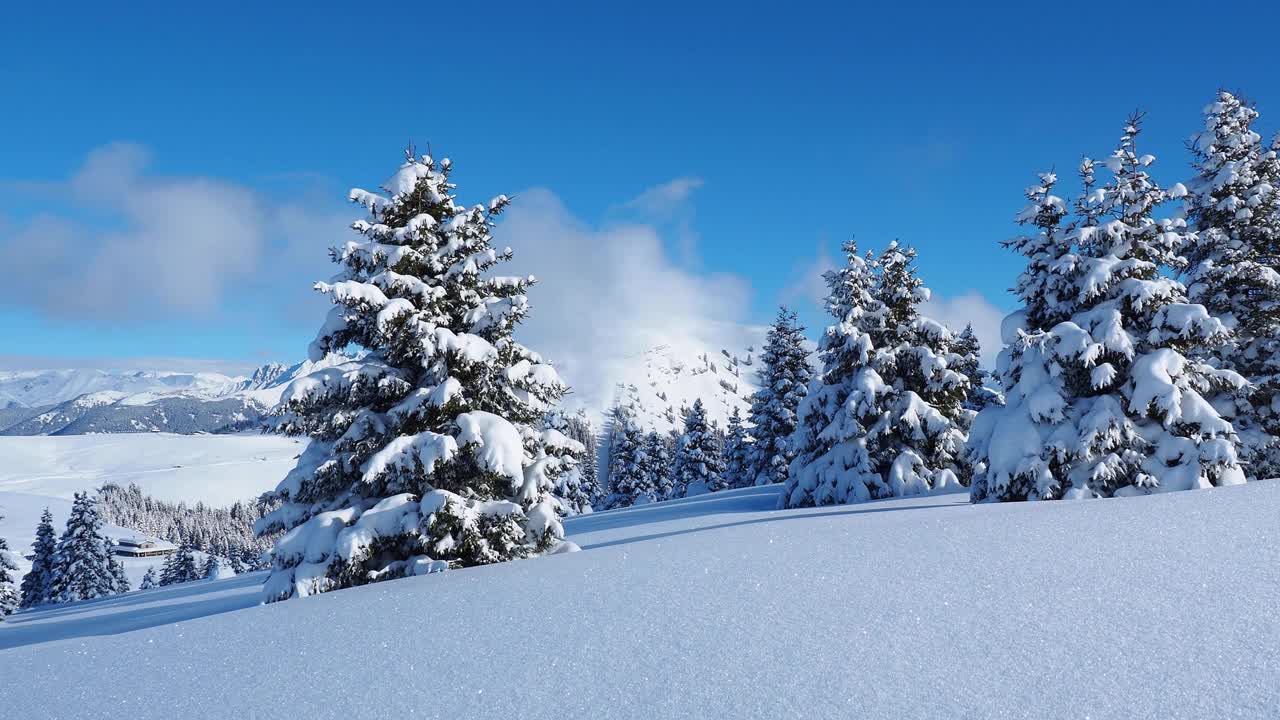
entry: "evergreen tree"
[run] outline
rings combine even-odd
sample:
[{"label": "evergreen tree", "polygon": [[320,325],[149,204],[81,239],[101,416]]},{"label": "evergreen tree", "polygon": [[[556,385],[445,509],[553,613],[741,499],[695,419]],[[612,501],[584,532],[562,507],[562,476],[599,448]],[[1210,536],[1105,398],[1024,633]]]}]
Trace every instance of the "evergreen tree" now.
[{"label": "evergreen tree", "polygon": [[1235,334],[1231,339],[1206,347],[1202,356],[1211,366],[1239,373],[1249,384],[1215,399],[1215,407],[1230,406],[1231,421],[1240,438],[1245,469],[1251,479],[1280,477],[1280,314],[1280,190],[1280,163],[1274,148],[1266,148],[1252,126],[1258,115],[1255,109],[1224,90],[1205,110],[1205,128],[1191,140],[1196,176],[1190,181],[1186,204],[1190,229],[1195,231],[1185,253],[1190,263],[1186,275],[1189,301],[1202,304]]},{"label": "evergreen tree", "polygon": [[[1054,355],[1056,340],[1050,331],[1074,313],[1076,297],[1074,287],[1081,259],[1073,250],[1073,237],[1080,232],[1096,232],[1101,215],[1096,203],[1090,203],[1096,185],[1095,162],[1085,157],[1078,168],[1083,190],[1075,206],[1078,215],[1073,228],[1061,225],[1067,216],[1066,203],[1052,192],[1059,179],[1054,173],[1044,173],[1024,192],[1029,204],[1015,217],[1020,226],[1036,228],[1034,234],[1025,234],[1002,244],[1026,256],[1027,264],[1014,289],[1024,307],[1003,322],[1002,339],[1005,345],[997,360],[997,378],[1004,391],[1007,408],[990,406],[979,413],[972,424],[967,452],[975,472],[971,487],[971,500],[979,503],[989,498],[1004,499],[1051,497],[1069,465],[1072,427],[1065,422],[1068,405],[1066,384]],[[1001,446],[1015,449],[1021,464],[1012,470],[991,467],[990,440],[999,434]]]},{"label": "evergreen tree", "polygon": [[846,265],[823,276],[829,290],[826,306],[837,322],[827,327],[819,343],[820,369],[798,411],[799,421],[791,442],[795,455],[782,498],[783,506],[798,507],[866,500],[891,495],[871,459],[867,441],[885,426],[887,411],[883,405],[889,391],[874,367],[877,353],[872,338],[882,335],[886,316],[885,307],[873,296],[877,284],[874,259],[859,257],[856,242],[851,240],[844,245]]},{"label": "evergreen tree", "polygon": [[[579,424],[587,422],[582,416],[567,416],[558,410],[547,415],[541,436],[534,438],[533,453],[542,453],[535,458],[535,464],[550,464],[554,466],[550,473],[555,479],[554,496],[562,515],[589,514],[592,510],[592,499],[598,492],[594,485],[594,441],[590,449],[577,438],[590,434],[589,423],[585,429]],[[592,469],[588,479],[587,467]]]},{"label": "evergreen tree", "polygon": [[837,322],[826,329],[818,350],[822,365],[800,410],[800,422],[791,443],[797,454],[781,502],[788,506],[820,505],[926,493],[958,485],[970,476],[962,454],[970,414],[962,406],[971,382],[962,371],[965,358],[950,350],[955,340],[945,326],[920,314],[918,305],[930,297],[914,267],[915,252],[892,243],[878,259],[858,257],[856,243],[845,244],[846,266],[825,276],[830,291],[826,305]]},{"label": "evergreen tree", "polygon": [[[1022,235],[1001,244],[1027,258],[1027,267],[1018,277],[1013,290],[1023,303],[1024,326],[1028,328],[1047,329],[1070,316],[1073,307],[1074,291],[1072,280],[1078,262],[1061,222],[1067,215],[1066,203],[1052,192],[1058,181],[1056,174],[1048,172],[1039,175],[1039,182],[1028,187],[1024,193],[1029,203],[1015,218],[1020,225],[1034,227],[1036,232]],[[1084,190],[1082,198],[1090,196],[1095,183],[1093,163],[1087,159],[1079,167]],[[1082,216],[1096,226],[1097,216],[1084,204]]]},{"label": "evergreen tree", "polygon": [[914,249],[902,249],[893,241],[878,260],[879,270],[874,295],[883,306],[883,320],[870,339],[877,350],[872,363],[887,391],[883,406],[889,412],[883,428],[877,429],[870,449],[873,464],[894,496],[928,492],[965,480],[969,474],[963,455],[969,419],[962,405],[971,384],[969,379],[954,369],[963,363],[949,348],[953,338],[945,326],[919,313],[919,305],[929,299],[930,293],[916,274]]},{"label": "evergreen tree", "polygon": [[628,410],[618,405],[614,408],[611,428],[611,446],[609,462],[611,491],[606,503],[608,508],[627,507],[636,503],[637,499],[647,502],[654,500],[654,489],[646,465],[645,437]]},{"label": "evergreen tree", "polygon": [[177,550],[166,558],[161,570],[159,585],[164,586],[189,582],[203,577],[196,563],[192,546],[186,543],[182,543]]},{"label": "evergreen tree", "polygon": [[[957,364],[953,369],[970,380],[969,389],[963,402],[964,409],[975,414],[990,404],[1002,404],[1003,400],[999,394],[986,386],[987,373],[982,369],[980,364],[981,346],[970,322],[955,338],[950,351],[959,359]],[[968,420],[964,427],[968,428]]]},{"label": "evergreen tree", "polygon": [[749,486],[753,483],[750,474],[750,462],[751,440],[745,429],[740,409],[735,406],[728,420],[728,426],[724,448],[724,458],[725,466],[723,477],[727,486],[737,488]]},{"label": "evergreen tree", "polygon": [[66,603],[106,596],[117,592],[118,586],[113,570],[113,561],[106,542],[101,533],[102,521],[98,515],[94,498],[86,492],[75,493],[72,510],[65,529],[58,543],[51,577],[49,593],[52,603]]},{"label": "evergreen tree", "polygon": [[139,587],[139,590],[149,590],[158,587],[160,583],[155,570],[154,566],[149,568],[141,580]]},{"label": "evergreen tree", "polygon": [[112,578],[112,594],[129,592],[131,588],[126,572],[122,563],[114,554],[113,550],[114,544],[109,537],[104,540],[104,550],[108,559],[108,566],[110,574]]},{"label": "evergreen tree", "polygon": [[1081,166],[1085,187],[1069,237],[1074,247],[1057,250],[1069,268],[1070,299],[1053,309],[1070,319],[1036,327],[1033,312],[1021,315],[1023,328],[1008,328],[1002,362],[1008,407],[985,409],[975,421],[968,450],[978,473],[971,490],[974,501],[1044,499],[1126,495],[1243,482],[1232,427],[1205,398],[1241,383],[1238,375],[1191,359],[1204,347],[1230,338],[1226,327],[1201,305],[1187,303],[1184,287],[1169,275],[1184,265],[1180,253],[1186,239],[1186,221],[1178,214],[1158,220],[1154,212],[1182,189],[1161,190],[1146,171],[1155,158],[1135,151],[1141,116],[1131,117],[1117,149],[1105,162],[1112,180],[1094,189],[1094,162],[1086,160]]},{"label": "evergreen tree", "polygon": [[510,200],[501,195],[486,205],[467,208],[455,204],[450,161],[411,154],[384,187],[385,195],[354,189],[350,197],[370,213],[352,226],[362,237],[333,252],[342,272],[332,281],[315,285],[335,302],[309,353],[313,361],[354,346],[362,351],[358,358],[294,381],[284,393],[280,432],[311,437],[312,443],[274,495],[284,504],[258,523],[260,531],[303,529],[283,535],[273,551],[273,567],[263,592],[272,601],[440,569],[497,562],[549,551],[562,542],[563,530],[555,508],[556,463],[538,462],[552,452],[528,429],[538,423],[567,390],[552,366],[513,339],[513,331],[528,311],[527,292],[534,278],[494,276],[490,271],[513,256],[492,246],[491,228]]},{"label": "evergreen tree", "polygon": [[724,464],[721,445],[714,428],[709,422],[701,399],[697,399],[686,414],[683,432],[678,440],[672,466],[674,482],[673,497],[688,497],[727,488],[724,478]]},{"label": "evergreen tree", "polygon": [[24,576],[21,585],[21,608],[29,608],[44,604],[50,601],[50,589],[55,562],[57,543],[51,512],[46,507],[41,516],[33,546],[34,554],[30,571]]},{"label": "evergreen tree", "polygon": [[642,472],[645,479],[641,492],[633,500],[632,504],[641,504],[670,498],[674,496],[676,487],[671,465],[671,454],[668,439],[653,430],[645,435],[640,463]]},{"label": "evergreen tree", "polygon": [[6,539],[0,536],[0,621],[17,610],[20,604],[20,596],[18,588],[15,583],[13,573],[19,569],[16,564],[9,556],[10,551]]},{"label": "evergreen tree", "polygon": [[751,456],[751,473],[757,486],[785,481],[793,453],[789,442],[797,423],[796,411],[808,388],[811,372],[804,346],[803,329],[795,313],[784,306],[780,310],[767,335],[765,348],[761,356],[760,388],[752,397],[750,417],[754,439]]},{"label": "evergreen tree", "polygon": [[204,563],[199,572],[200,577],[204,579],[216,579],[221,567],[221,563],[218,557],[212,554],[208,554]]}]

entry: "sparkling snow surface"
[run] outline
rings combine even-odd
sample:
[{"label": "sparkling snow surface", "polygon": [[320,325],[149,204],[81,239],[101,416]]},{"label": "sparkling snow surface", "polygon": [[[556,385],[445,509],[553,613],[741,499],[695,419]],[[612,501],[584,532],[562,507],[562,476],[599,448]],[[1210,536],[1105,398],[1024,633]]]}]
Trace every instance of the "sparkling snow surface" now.
[{"label": "sparkling snow surface", "polygon": [[565,527],[584,552],[402,580],[253,608],[262,574],[156,590],[35,613],[19,613],[0,627],[0,700],[6,720],[57,718],[844,718],[879,717],[1174,718],[1276,717],[1280,690],[1280,481],[1238,487],[1099,501],[969,506],[959,494],[777,512],[777,488],[752,488],[571,519]]}]

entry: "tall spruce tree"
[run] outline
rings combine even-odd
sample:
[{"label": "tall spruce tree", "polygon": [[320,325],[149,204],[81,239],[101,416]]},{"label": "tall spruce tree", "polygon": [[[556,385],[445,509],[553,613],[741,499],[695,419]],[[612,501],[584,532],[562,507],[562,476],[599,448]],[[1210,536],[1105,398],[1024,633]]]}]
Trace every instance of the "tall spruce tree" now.
[{"label": "tall spruce tree", "polygon": [[18,566],[9,556],[10,550],[5,538],[0,537],[0,621],[17,610],[20,604],[20,594],[14,579],[14,573],[18,570]]},{"label": "tall spruce tree", "polygon": [[888,414],[883,428],[877,429],[870,450],[873,464],[894,496],[929,492],[962,482],[970,475],[964,457],[968,417],[962,405],[971,384],[969,379],[955,369],[963,363],[949,348],[953,338],[945,326],[921,314],[918,306],[930,299],[930,292],[917,275],[914,248],[901,248],[895,240],[880,256],[875,296],[883,306],[883,320],[879,328],[871,333],[872,344],[877,350],[872,363],[887,391],[883,404]]},{"label": "tall spruce tree", "polygon": [[95,499],[86,492],[75,493],[71,513],[64,531],[58,542],[49,591],[51,602],[64,603],[107,596],[119,591],[113,568],[113,562],[105,539],[101,533],[102,521],[97,512]]},{"label": "tall spruce tree", "polygon": [[34,552],[31,569],[23,578],[21,585],[21,594],[20,607],[25,608],[35,607],[50,602],[50,589],[57,548],[57,542],[51,511],[45,507],[37,527],[33,548]]},{"label": "tall spruce tree", "polygon": [[708,421],[705,406],[698,398],[686,413],[683,431],[678,439],[671,470],[674,481],[673,497],[688,497],[727,488],[724,479],[724,467],[721,444],[714,428]]},{"label": "tall spruce tree", "polygon": [[1280,164],[1274,148],[1265,148],[1260,135],[1252,129],[1258,111],[1229,92],[1223,91],[1204,109],[1205,128],[1191,139],[1195,177],[1189,182],[1186,203],[1190,228],[1195,232],[1185,252],[1190,263],[1186,275],[1188,297],[1222,320],[1234,337],[1204,348],[1203,358],[1212,366],[1238,372],[1250,384],[1216,399],[1216,406],[1231,405],[1230,419],[1239,436],[1244,467],[1250,479],[1280,477],[1280,271]]},{"label": "tall spruce tree", "polygon": [[888,389],[875,369],[876,351],[873,338],[882,335],[886,318],[885,307],[874,296],[877,283],[874,258],[859,256],[856,242],[849,240],[843,247],[846,265],[823,276],[829,291],[825,306],[836,322],[827,327],[819,343],[820,369],[798,411],[799,420],[791,442],[795,453],[781,501],[784,506],[799,507],[865,500],[891,495],[871,459],[868,441],[886,425],[887,411],[883,405]]},{"label": "tall spruce tree", "polygon": [[646,467],[645,436],[628,409],[621,406],[615,406],[612,415],[610,431],[611,436],[609,462],[609,474],[610,492],[605,504],[609,508],[633,506],[639,498],[644,502],[653,500],[655,491],[651,478]]},{"label": "tall spruce tree", "polygon": [[751,440],[744,425],[740,409],[735,405],[729,417],[723,453],[725,466],[723,476],[725,483],[728,487],[740,488],[753,484],[753,479],[750,475],[750,464]]},{"label": "tall spruce tree", "polygon": [[807,392],[812,373],[804,346],[803,328],[794,312],[783,306],[768,332],[764,349],[761,355],[760,388],[752,397],[750,416],[753,438],[751,460],[751,473],[757,486],[785,481],[794,454],[789,442],[797,424],[797,408]]},{"label": "tall spruce tree", "polygon": [[[1078,168],[1083,190],[1076,204],[1079,227],[1067,227],[1062,224],[1068,214],[1064,200],[1052,192],[1059,181],[1053,172],[1040,173],[1038,182],[1025,189],[1027,204],[1015,217],[1016,223],[1035,230],[1001,244],[1025,256],[1027,264],[1013,289],[1023,306],[1002,323],[1003,348],[997,360],[996,376],[1004,392],[1005,407],[988,406],[973,420],[966,452],[975,471],[969,493],[974,503],[994,499],[1032,499],[1052,496],[1059,477],[1064,477],[1070,463],[1073,426],[1066,422],[1069,408],[1065,380],[1053,355],[1056,340],[1049,331],[1070,316],[1075,307],[1074,280],[1081,260],[1073,250],[1072,237],[1080,227],[1097,227],[1101,213],[1087,199],[1093,196],[1096,183],[1095,162],[1085,157]],[[1018,466],[1011,470],[992,460],[991,450],[1013,449],[1020,458]],[[993,449],[991,439],[1002,438]]]},{"label": "tall spruce tree", "polygon": [[[1230,338],[1227,328],[1201,305],[1187,303],[1184,287],[1169,275],[1184,266],[1180,253],[1186,240],[1186,221],[1178,214],[1159,219],[1155,212],[1170,199],[1180,196],[1183,188],[1161,189],[1146,171],[1155,158],[1136,152],[1141,116],[1128,120],[1118,148],[1104,163],[1112,180],[1095,188],[1095,164],[1087,159],[1081,167],[1084,190],[1067,240],[1073,247],[1057,247],[1059,270],[1029,269],[1028,275],[1054,274],[1045,282],[1066,280],[1071,291],[1041,320],[1029,308],[1007,322],[1002,367],[1009,405],[984,410],[975,421],[968,450],[978,472],[971,490],[974,501],[1072,498],[1136,494],[1243,482],[1232,428],[1205,397],[1242,383],[1237,374],[1193,360],[1202,347]],[[1034,205],[1058,205],[1031,198]]]},{"label": "tall spruce tree", "polygon": [[675,495],[676,480],[672,472],[670,442],[668,438],[655,431],[651,431],[645,435],[640,464],[645,478],[644,491],[634,499],[632,504],[668,499]]},{"label": "tall spruce tree", "polygon": [[342,272],[332,281],[315,285],[335,303],[310,350],[312,360],[355,347],[358,358],[293,381],[282,397],[281,432],[312,437],[311,445],[274,494],[283,506],[259,522],[259,531],[289,530],[274,547],[272,572],[263,588],[268,602],[444,568],[498,562],[545,552],[559,545],[564,534],[553,497],[556,463],[537,462],[551,453],[540,434],[529,432],[568,390],[552,366],[513,339],[513,331],[526,314],[532,277],[502,277],[489,272],[513,256],[492,246],[491,228],[510,201],[504,195],[469,209],[454,203],[451,162],[411,153],[379,193],[353,190],[349,196],[370,214],[352,226],[362,236],[333,251]]}]

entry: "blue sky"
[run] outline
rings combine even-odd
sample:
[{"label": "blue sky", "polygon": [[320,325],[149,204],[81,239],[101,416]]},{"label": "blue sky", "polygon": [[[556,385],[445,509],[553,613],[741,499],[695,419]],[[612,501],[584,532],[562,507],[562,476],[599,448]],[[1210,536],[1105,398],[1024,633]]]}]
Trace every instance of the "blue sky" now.
[{"label": "blue sky", "polygon": [[[1109,153],[1126,113],[1140,107],[1149,113],[1143,149],[1157,155],[1156,176],[1169,183],[1187,174],[1183,140],[1198,128],[1200,109],[1220,86],[1241,90],[1258,103],[1264,135],[1280,128],[1280,77],[1268,28],[1277,28],[1280,12],[1264,3],[1232,5],[1233,19],[1213,28],[1197,5],[1158,4],[1159,11],[1002,4],[942,9],[929,5],[675,4],[418,4],[408,7],[274,3],[241,12],[142,3],[114,7],[74,3],[23,8],[23,21],[0,28],[0,190],[0,354],[75,361],[176,357],[247,363],[301,357],[322,315],[308,285],[326,272],[324,252],[356,214],[341,203],[349,186],[373,186],[390,173],[408,139],[456,159],[462,201],[539,188],[527,197],[590,241],[644,242],[608,232],[619,225],[646,228],[664,244],[663,277],[706,286],[687,297],[704,319],[760,324],[783,299],[808,306],[819,258],[851,234],[875,249],[894,237],[920,248],[922,276],[944,301],[978,294],[1001,310],[1019,264],[996,243],[1016,232],[1010,220],[1035,172],[1054,165],[1067,176],[1081,155]],[[543,252],[535,242],[511,242],[525,257]],[[190,205],[190,224],[161,214]],[[949,320],[962,319],[973,303],[951,307]],[[135,265],[124,258],[139,248],[150,257]],[[218,211],[204,222],[211,196]],[[252,221],[229,218],[240,207]],[[1203,39],[1217,28],[1222,44]]]}]

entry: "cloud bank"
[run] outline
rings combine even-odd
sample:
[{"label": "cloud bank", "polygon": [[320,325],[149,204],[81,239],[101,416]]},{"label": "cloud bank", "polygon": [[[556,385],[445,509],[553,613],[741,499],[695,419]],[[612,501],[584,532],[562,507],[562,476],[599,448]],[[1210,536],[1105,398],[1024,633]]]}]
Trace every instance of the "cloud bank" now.
[{"label": "cloud bank", "polygon": [[669,344],[689,353],[741,348],[755,339],[755,330],[744,324],[751,291],[747,281],[734,275],[696,273],[681,267],[669,253],[656,227],[638,223],[595,227],[575,217],[554,194],[542,188],[522,192],[496,228],[497,245],[511,245],[516,255],[508,270],[534,274],[540,281],[530,290],[531,315],[518,332],[519,339],[555,363],[575,390],[575,402],[600,410],[610,401],[615,383],[627,377],[640,354],[658,344]]},{"label": "cloud bank", "polygon": [[144,147],[116,143],[91,151],[82,166],[67,180],[42,185],[27,183],[18,186],[19,193],[32,196],[48,208],[20,223],[12,222],[0,227],[0,302],[64,318],[111,319],[206,316],[216,311],[230,293],[259,288],[272,281],[277,269],[318,271],[325,261],[323,246],[337,242],[349,218],[334,223],[333,203],[310,206],[271,202],[245,186],[211,178],[165,176],[150,172],[150,155]]}]

